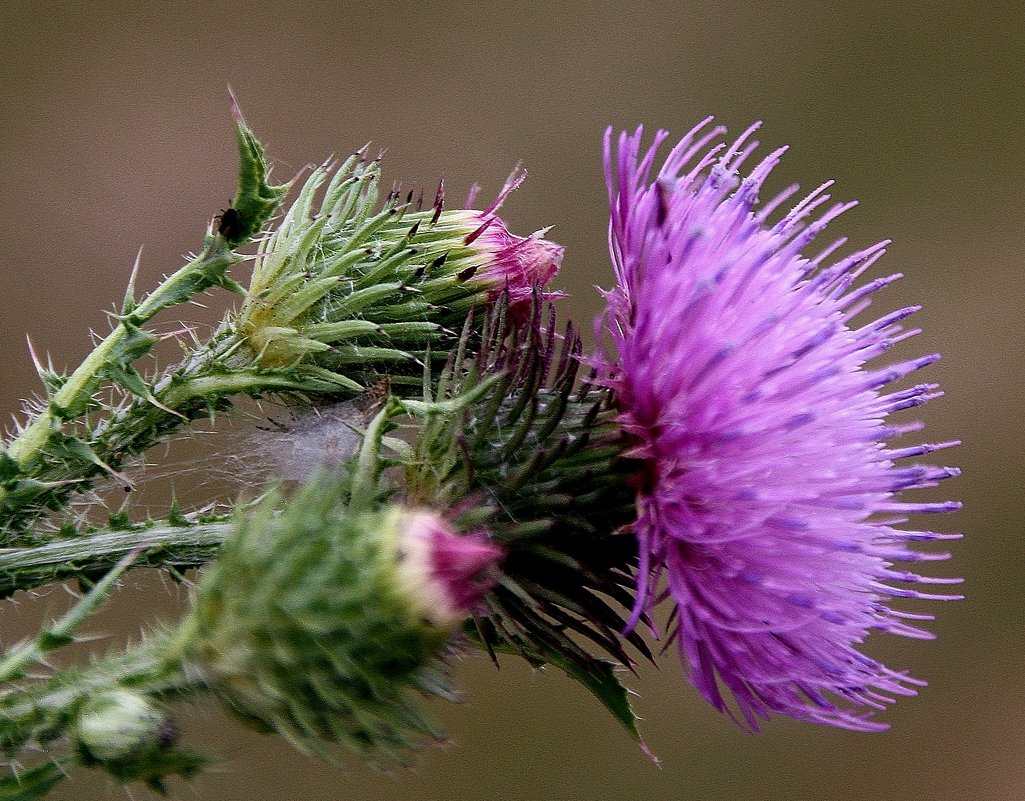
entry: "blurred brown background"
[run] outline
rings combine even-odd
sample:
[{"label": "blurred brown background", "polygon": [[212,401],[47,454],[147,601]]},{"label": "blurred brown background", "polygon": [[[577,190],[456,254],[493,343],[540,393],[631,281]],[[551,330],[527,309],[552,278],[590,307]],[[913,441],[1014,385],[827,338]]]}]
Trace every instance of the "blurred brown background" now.
[{"label": "blurred brown background", "polygon": [[[180,799],[356,799],[548,801],[666,799],[737,800],[864,799],[1021,801],[1025,796],[1025,691],[1023,631],[1021,309],[1025,13],[1016,4],[730,3],[431,3],[6,3],[2,5],[0,302],[1,408],[11,410],[37,386],[24,341],[25,333],[59,365],[75,365],[87,350],[89,328],[107,332],[103,311],[120,298],[136,249],[144,243],[140,289],[176,267],[233,191],[235,160],[225,86],[231,83],[284,180],[305,164],[373,142],[388,149],[385,178],[431,185],[444,173],[453,200],[478,179],[487,198],[521,159],[531,178],[507,203],[506,216],[520,234],[555,223],[551,236],[568,247],[560,286],[574,294],[569,308],[584,325],[598,307],[592,284],[609,284],[599,143],[605,125],[665,127],[679,135],[709,112],[738,132],[753,119],[764,119],[763,143],[792,145],[777,179],[811,188],[825,178],[837,178],[839,198],[859,197],[863,205],[832,228],[862,246],[887,236],[896,240],[883,264],[908,276],[875,302],[884,310],[922,301],[916,322],[926,330],[903,355],[943,350],[944,360],[925,379],[941,381],[948,396],[925,411],[933,442],[959,436],[966,444],[950,457],[966,474],[946,487],[967,509],[938,524],[968,532],[947,572],[966,575],[968,600],[938,609],[937,643],[875,640],[868,650],[931,681],[930,688],[884,715],[894,728],[881,735],[853,734],[779,720],[748,737],[699,701],[671,657],[633,681],[647,739],[664,764],[655,768],[585,692],[554,673],[536,674],[512,659],[498,673],[477,654],[457,667],[467,703],[440,710],[455,744],[426,752],[416,771],[382,776],[349,759],[339,768],[300,756],[275,739],[251,735],[205,706],[183,713],[188,739],[217,748],[228,760],[216,771],[171,790]],[[109,632],[132,629],[155,613],[173,614],[175,595],[152,576],[131,579],[103,623]],[[63,596],[53,589],[38,600],[4,605],[1,639],[8,643]],[[56,798],[125,798],[104,778],[78,773]],[[193,320],[215,320],[226,298],[217,295]]]}]

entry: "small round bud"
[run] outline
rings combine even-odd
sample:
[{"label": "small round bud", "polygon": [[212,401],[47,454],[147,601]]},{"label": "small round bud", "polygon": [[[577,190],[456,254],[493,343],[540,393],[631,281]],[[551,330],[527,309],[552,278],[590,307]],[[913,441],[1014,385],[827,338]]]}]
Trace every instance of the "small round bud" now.
[{"label": "small round bud", "polygon": [[183,626],[181,641],[186,665],[200,673],[226,705],[248,723],[264,730],[276,730],[301,749],[318,751],[323,741],[341,743],[370,758],[396,759],[418,734],[438,737],[437,729],[413,703],[418,692],[451,698],[440,661],[449,638],[494,581],[490,573],[503,552],[477,535],[458,535],[435,513],[392,506],[375,512],[347,509],[336,478],[327,476],[311,483],[278,515],[276,502],[269,502],[245,518],[199,586],[193,611]]},{"label": "small round bud", "polygon": [[83,706],[76,727],[76,741],[92,757],[101,761],[113,761],[127,759],[151,749],[167,746],[174,737],[167,734],[175,731],[173,724],[164,710],[141,695],[127,690],[113,690],[88,699]]}]

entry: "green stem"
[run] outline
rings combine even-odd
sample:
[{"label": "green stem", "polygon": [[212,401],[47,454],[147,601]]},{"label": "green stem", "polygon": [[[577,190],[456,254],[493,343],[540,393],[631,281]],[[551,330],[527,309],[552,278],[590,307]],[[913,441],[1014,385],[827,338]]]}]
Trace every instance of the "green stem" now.
[{"label": "green stem", "polygon": [[44,627],[36,639],[12,648],[0,661],[0,683],[11,681],[25,676],[25,669],[29,664],[42,662],[47,652],[63,645],[73,642],[74,633],[81,623],[97,610],[106,598],[113,585],[133,561],[134,554],[130,553],[123,558],[67,613],[58,621],[48,627]]},{"label": "green stem", "polygon": [[36,547],[0,549],[0,597],[6,597],[18,590],[29,590],[56,581],[103,574],[129,553],[139,552],[132,565],[139,567],[173,567],[182,569],[204,563],[211,559],[233,528],[230,522],[211,522],[182,526],[163,521],[151,526],[128,530],[101,530],[89,535],[50,542]]},{"label": "green stem", "polygon": [[8,756],[13,756],[26,746],[34,743],[45,747],[49,742],[68,735],[76,724],[83,704],[89,699],[116,689],[129,689],[154,699],[182,696],[202,687],[202,682],[177,658],[170,655],[169,646],[177,635],[173,632],[161,632],[119,654],[95,661],[84,668],[66,668],[46,680],[26,681],[29,665],[44,663],[47,653],[76,641],[75,632],[102,604],[112,587],[139,554],[136,548],[123,558],[84,596],[60,619],[42,629],[35,639],[10,649],[0,660],[0,747]]},{"label": "green stem", "polygon": [[8,689],[0,700],[0,747],[12,755],[30,742],[45,744],[67,734],[85,700],[118,688],[129,688],[155,699],[170,699],[206,691],[207,684],[198,676],[194,676],[166,654],[174,632],[157,634],[122,653],[95,661],[83,669],[72,669],[59,673],[47,681]]},{"label": "green stem", "polygon": [[[85,408],[100,381],[103,369],[114,360],[114,356],[136,329],[164,309],[183,302],[197,292],[224,280],[224,271],[239,258],[221,245],[213,245],[161,283],[141,304],[127,312],[115,328],[86,358],[50,399],[48,405],[6,448],[7,456],[19,465],[23,472],[35,464],[65,419],[63,410]],[[8,492],[0,485],[0,503]]]},{"label": "green stem", "polygon": [[389,397],[385,404],[369,423],[363,436],[363,441],[357,457],[350,485],[350,508],[357,509],[371,505],[378,496],[377,486],[382,467],[380,457],[383,438],[391,426],[393,418],[401,412],[401,408],[393,398]]}]

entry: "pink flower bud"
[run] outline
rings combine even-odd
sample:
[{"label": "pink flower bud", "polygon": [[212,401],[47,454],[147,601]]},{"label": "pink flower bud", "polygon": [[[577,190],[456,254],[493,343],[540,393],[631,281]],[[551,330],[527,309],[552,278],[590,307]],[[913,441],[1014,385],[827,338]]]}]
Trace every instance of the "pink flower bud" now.
[{"label": "pink flower bud", "polygon": [[446,521],[433,512],[421,509],[401,512],[402,518],[399,522],[401,533],[398,545],[400,581],[408,590],[420,615],[439,627],[454,628],[472,613],[482,596],[494,586],[498,578],[497,564],[504,555],[503,549],[476,533],[456,534]]},{"label": "pink flower bud", "polygon": [[508,293],[510,304],[514,306],[523,303],[529,303],[535,286],[544,286],[555,276],[561,264],[564,248],[544,238],[547,228],[525,237],[519,237],[509,232],[501,218],[493,217],[478,241],[481,248],[493,252],[492,262],[482,272],[481,277],[493,283],[493,297],[497,298],[504,292]]},{"label": "pink flower bud", "polygon": [[[476,277],[490,284],[492,288],[491,300],[496,299],[504,293],[508,294],[510,305],[514,307],[530,302],[535,287],[543,287],[556,275],[561,265],[564,247],[544,238],[549,228],[542,229],[526,237],[516,236],[510,232],[502,219],[494,213],[513,190],[517,188],[527,176],[525,172],[515,170],[509,177],[495,201],[480,214],[480,226],[465,239],[466,244],[473,244],[492,256]],[[470,206],[476,194],[474,190],[468,200]],[[545,297],[555,297],[550,292]]]}]

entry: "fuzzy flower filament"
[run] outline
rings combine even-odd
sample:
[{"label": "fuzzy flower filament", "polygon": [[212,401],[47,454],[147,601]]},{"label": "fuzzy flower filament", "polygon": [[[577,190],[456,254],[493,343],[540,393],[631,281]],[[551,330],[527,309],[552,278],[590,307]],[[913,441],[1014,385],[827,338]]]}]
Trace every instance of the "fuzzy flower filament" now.
[{"label": "fuzzy flower filament", "polygon": [[656,173],[656,153],[668,134],[660,131],[649,149],[641,150],[642,131],[621,135],[615,149],[608,131],[604,157],[611,209],[610,250],[617,278],[599,332],[616,350],[599,358],[641,468],[637,476],[638,601],[631,624],[664,597],[674,601],[670,633],[699,693],[719,710],[735,716],[728,700],[731,695],[742,725],[752,729],[773,713],[862,731],[886,728],[868,718],[900,695],[913,695],[921,682],[861,654],[857,647],[873,629],[914,637],[930,637],[912,622],[930,617],[891,609],[893,598],[942,599],[918,586],[959,580],[927,577],[895,565],[943,559],[948,555],[914,550],[908,544],[957,536],[896,528],[908,514],[950,511],[960,504],[905,502],[899,494],[958,474],[957,469],[903,462],[955,442],[897,448],[887,441],[918,426],[886,424],[887,416],[940,395],[934,383],[887,391],[886,386],[937,360],[935,354],[879,368],[869,363],[912,334],[900,325],[915,309],[904,309],[864,324],[858,317],[874,293],[901,276],[895,275],[858,285],[856,281],[884,253],[884,242],[831,262],[843,238],[811,257],[804,252],[828,223],[855,204],[827,205],[826,183],[785,214],[773,214],[797,190],[794,186],[760,206],[757,193],[785,149],[775,150],[742,176],[740,169],[755,148],[753,126],[730,146],[710,144],[724,131],[704,121],[679,142]]}]

